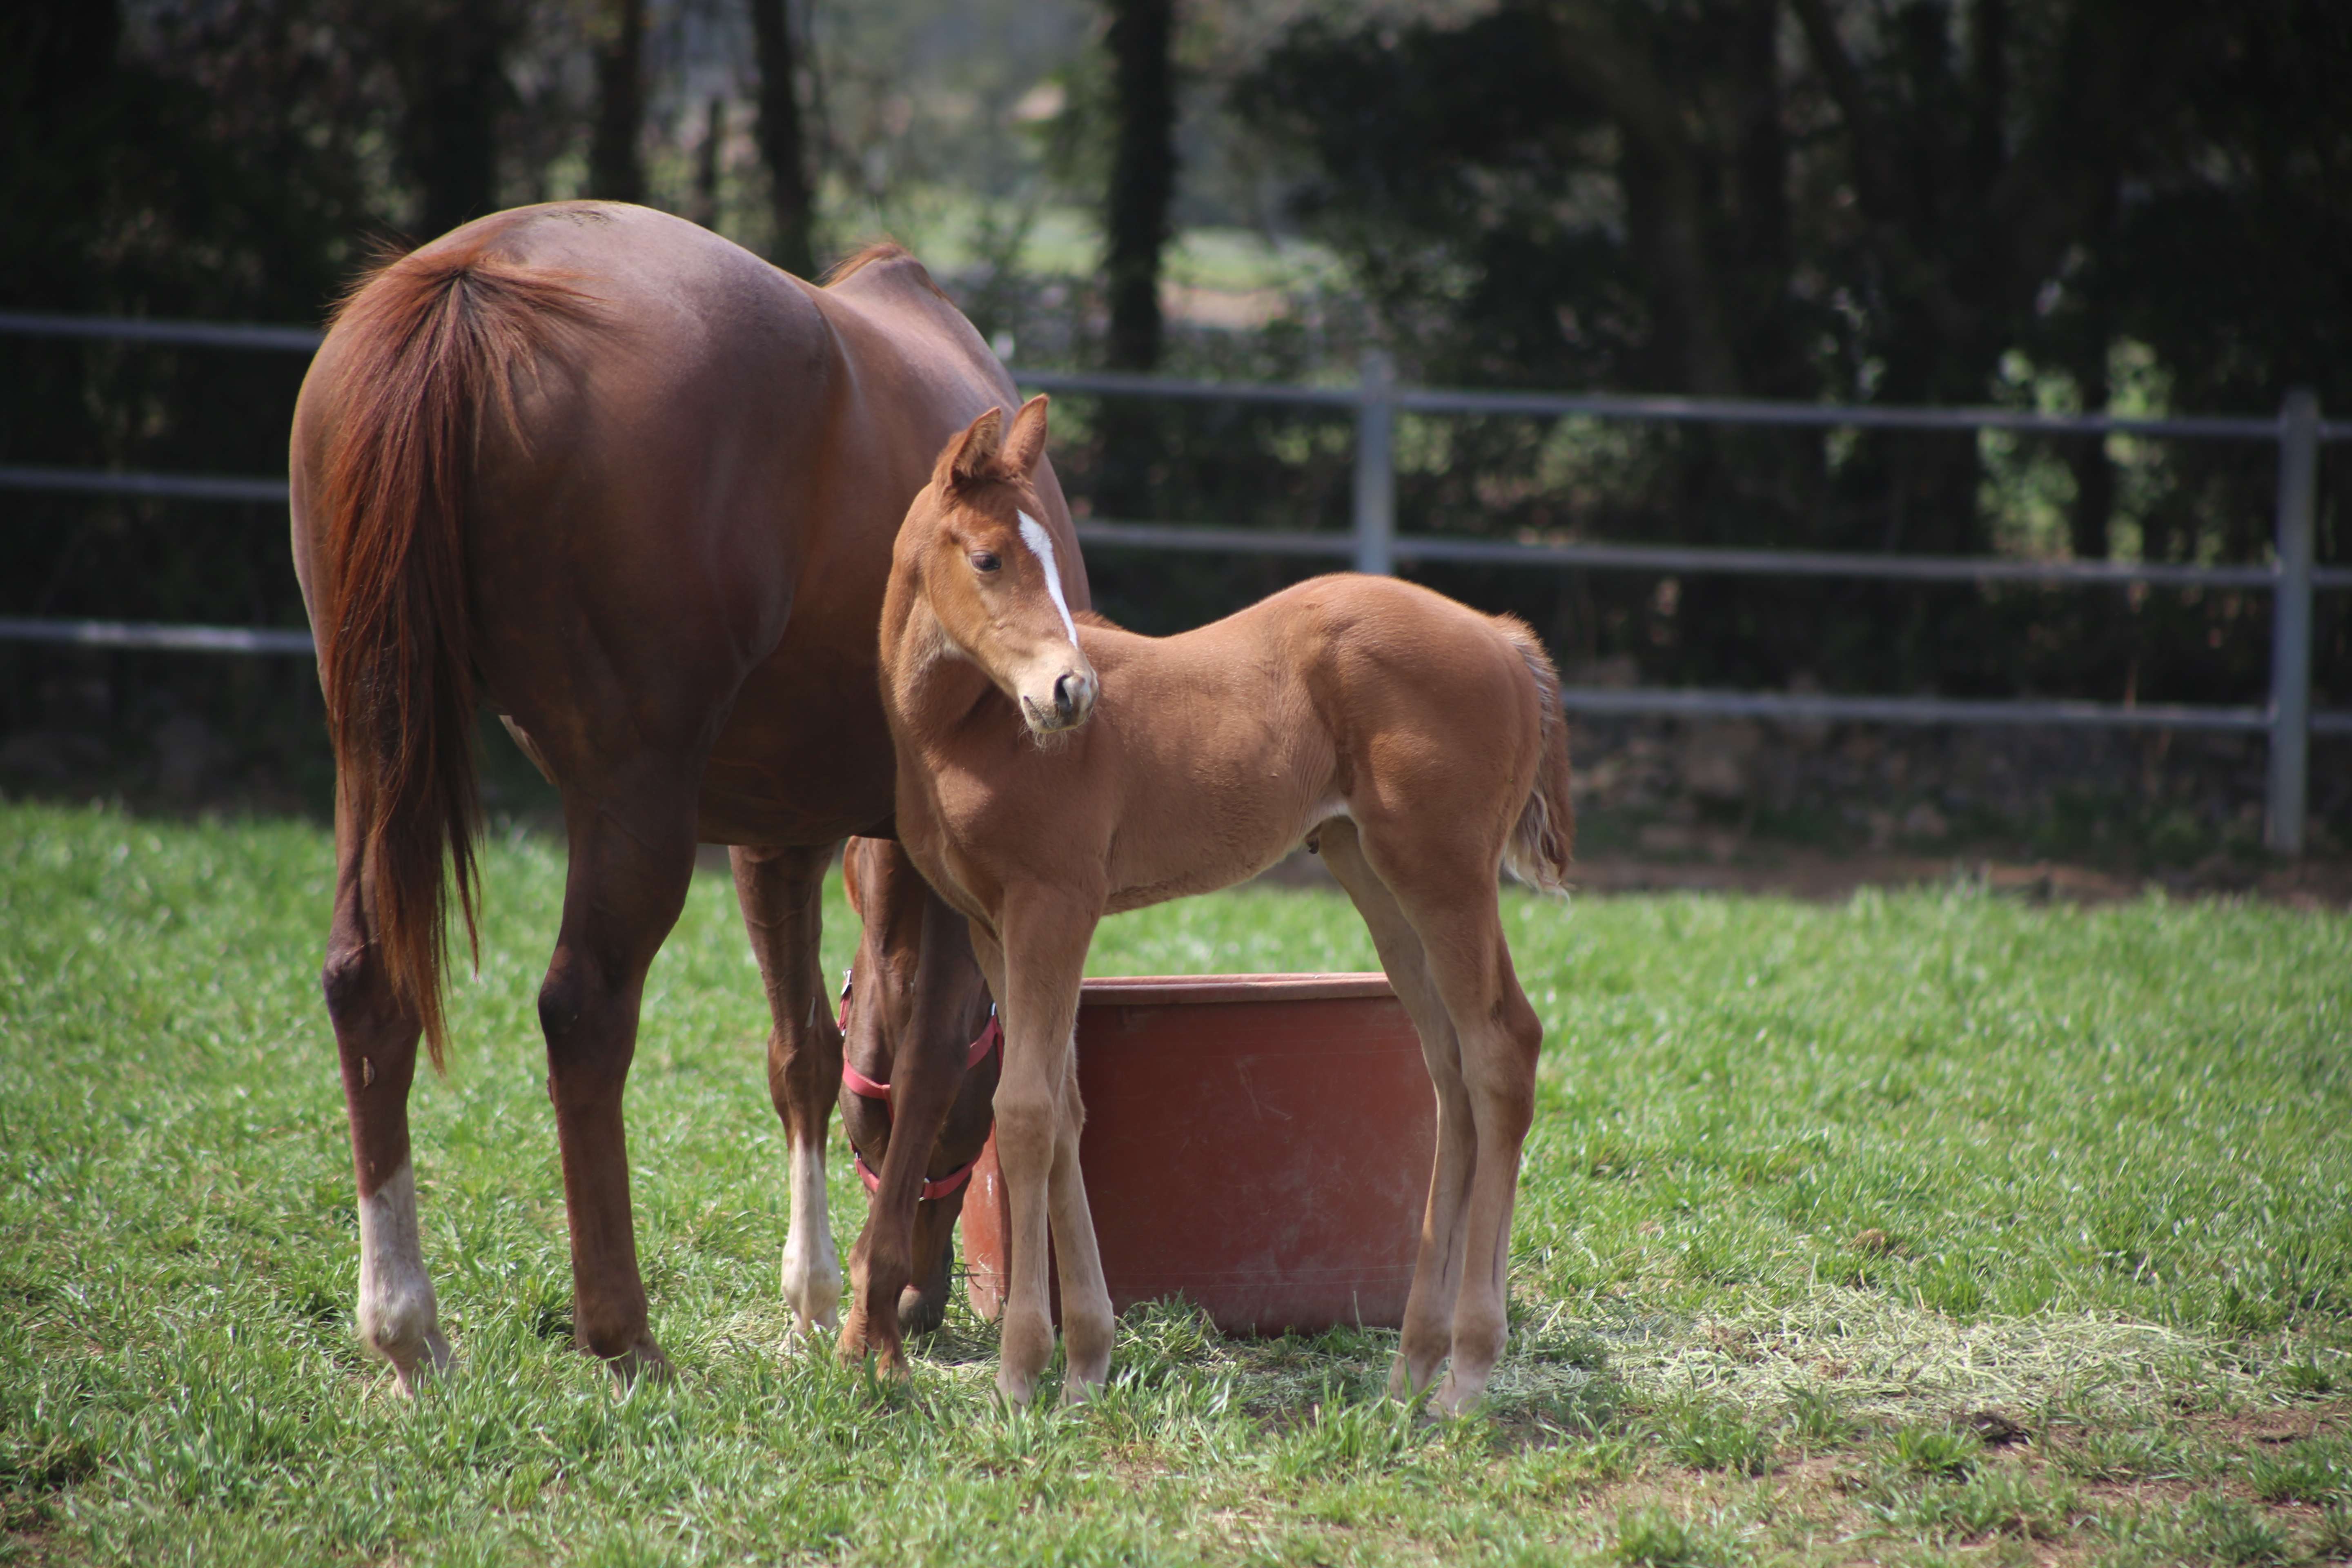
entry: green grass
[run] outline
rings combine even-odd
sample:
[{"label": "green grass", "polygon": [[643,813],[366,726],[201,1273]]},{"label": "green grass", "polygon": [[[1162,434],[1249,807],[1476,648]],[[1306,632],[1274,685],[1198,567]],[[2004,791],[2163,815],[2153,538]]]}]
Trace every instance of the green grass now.
[{"label": "green grass", "polygon": [[[992,1331],[958,1306],[903,1388],[784,1343],[774,1270],[785,1217],[782,1140],[762,1088],[763,1013],[727,882],[701,878],[649,984],[629,1111],[638,1220],[657,1329],[681,1375],[625,1393],[569,1349],[569,1266],[533,1001],[561,899],[561,850],[519,837],[490,847],[482,971],[456,984],[452,1068],[415,1095],[425,1247],[464,1372],[412,1406],[352,1338],[357,1247],[348,1146],[317,973],[331,868],[324,837],[299,824],[170,826],[105,813],[0,805],[0,1562],[1112,1562],[1734,1563],[1882,1561],[2288,1563],[2352,1549],[2345,1430],[2352,1383],[2352,920],[2222,902],[2034,909],[1963,888],[1811,907],[1757,899],[1506,900],[1514,952],[1549,1031],[1512,1259],[1514,1342],[1485,1414],[1445,1424],[1379,1398],[1391,1334],[1227,1342],[1181,1310],[1141,1309],[1123,1322],[1108,1396],[1082,1412],[992,1405]],[[1370,967],[1362,930],[1333,897],[1265,889],[1192,901],[1107,923],[1094,955],[1103,973]],[[833,1200],[845,1247],[864,1202],[835,1141]],[[1997,1409],[2029,1436],[1990,1447],[1969,1419]],[[824,961],[845,963],[852,926],[835,889]]]}]

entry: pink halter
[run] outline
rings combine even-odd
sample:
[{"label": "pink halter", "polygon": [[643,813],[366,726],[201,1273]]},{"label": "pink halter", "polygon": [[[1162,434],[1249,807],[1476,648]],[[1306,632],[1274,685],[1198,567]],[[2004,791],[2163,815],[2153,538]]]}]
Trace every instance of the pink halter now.
[{"label": "pink halter", "polygon": [[[889,1111],[889,1085],[859,1072],[845,1059],[842,1078],[845,1086],[861,1098],[881,1101],[887,1117]],[[966,1069],[967,1073],[1002,1046],[1003,1029],[993,1005],[987,1023],[968,1050]],[[960,1189],[970,1177],[978,1162],[977,1157],[945,1176],[923,1183],[920,1196],[926,1200],[946,1197]],[[845,1037],[855,971],[845,972],[837,1016],[837,1027]],[[878,1189],[879,1178],[867,1165],[853,1143],[854,1165],[869,1195]]]}]

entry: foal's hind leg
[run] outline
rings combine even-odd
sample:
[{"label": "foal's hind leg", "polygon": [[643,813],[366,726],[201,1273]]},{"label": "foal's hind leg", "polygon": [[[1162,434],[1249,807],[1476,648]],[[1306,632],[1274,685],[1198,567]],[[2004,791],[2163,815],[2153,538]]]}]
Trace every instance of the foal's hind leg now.
[{"label": "foal's hind leg", "polygon": [[362,1258],[355,1321],[365,1346],[392,1363],[402,1392],[413,1394],[422,1378],[448,1370],[452,1356],[438,1326],[436,1297],[421,1255],[407,1111],[421,1022],[394,998],[378,950],[369,941],[372,921],[359,862],[361,835],[341,804],[338,804],[338,881],[322,983],[338,1044],[357,1180]]},{"label": "foal's hind leg", "polygon": [[828,1215],[825,1151],[842,1072],[842,1044],[819,959],[823,883],[834,847],[738,847],[730,854],[742,918],[762,977],[772,1022],[767,1054],[769,1089],[787,1137],[791,1216],[780,1269],[782,1294],[792,1309],[796,1336],[837,1327],[843,1279]]},{"label": "foal's hind leg", "polygon": [[1318,850],[1366,922],[1385,971],[1419,1034],[1434,1090],[1438,1135],[1425,1212],[1398,1354],[1391,1367],[1389,1388],[1391,1396],[1406,1397],[1430,1385],[1451,1349],[1453,1318],[1463,1267],[1461,1215],[1470,1189],[1476,1154],[1475,1122],[1462,1072],[1456,1031],[1429,974],[1424,945],[1388,888],[1367,864],[1355,824],[1342,817],[1324,825],[1317,836]]},{"label": "foal's hind leg", "polygon": [[601,787],[565,790],[570,860],[561,933],[538,1003],[549,1058],[572,1254],[575,1337],[583,1349],[613,1363],[623,1377],[667,1367],[650,1331],[635,1247],[623,1118],[623,1099],[647,968],[682,908],[692,873],[695,837],[693,777],[640,763],[651,776],[601,780]]},{"label": "foal's hind leg", "polygon": [[1421,939],[1428,982],[1454,1026],[1458,1078],[1466,1105],[1470,1152],[1467,1189],[1454,1215],[1446,1250],[1449,1281],[1454,1287],[1448,1373],[1432,1403],[1443,1414],[1457,1413],[1478,1400],[1507,1341],[1508,1241],[1521,1152],[1532,1118],[1540,1026],[1517,983],[1501,927],[1492,859],[1475,843],[1417,826],[1410,833],[1391,828],[1389,840],[1368,833],[1361,853],[1394,897],[1398,910]]}]

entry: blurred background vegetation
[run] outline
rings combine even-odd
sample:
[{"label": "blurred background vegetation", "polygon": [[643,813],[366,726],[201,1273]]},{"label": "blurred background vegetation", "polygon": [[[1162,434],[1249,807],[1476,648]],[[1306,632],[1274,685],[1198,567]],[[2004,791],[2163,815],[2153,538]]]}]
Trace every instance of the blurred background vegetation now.
[{"label": "blurred background vegetation", "polygon": [[[1377,347],[1410,383],[2267,416],[2297,384],[2352,413],[2352,7],[2312,0],[16,0],[0,32],[0,309],[316,324],[366,261],[499,206],[589,195],[639,200],[688,216],[801,272],[886,234],[917,249],[1012,363],[1235,378],[1345,382]],[[2205,562],[2262,561],[2271,535],[2275,451],[2265,444],[1804,432],[1450,416],[1401,422],[1398,525],[1404,532]],[[1533,622],[1574,679],[2200,702],[2261,702],[2268,684],[2267,595],[1948,586],[1429,566],[1432,585]],[[238,763],[267,800],[321,799],[315,692],[300,662],[92,653],[0,647],[0,783],[144,767],[149,786]],[[296,356],[0,338],[0,461],[180,472],[281,473]],[[297,626],[301,616],[276,508],[10,493],[0,539],[0,613]],[[1345,414],[1256,405],[1059,399],[1056,459],[1078,509],[1102,517],[1341,531],[1348,525],[1351,431]],[[1093,552],[1103,607],[1142,630],[1192,626],[1318,568],[1318,562]],[[2352,703],[2346,595],[2319,598],[2318,705]],[[2321,560],[2347,560],[2340,453],[2322,471]],[[2322,824],[2352,811],[2325,748],[2314,794]]]}]

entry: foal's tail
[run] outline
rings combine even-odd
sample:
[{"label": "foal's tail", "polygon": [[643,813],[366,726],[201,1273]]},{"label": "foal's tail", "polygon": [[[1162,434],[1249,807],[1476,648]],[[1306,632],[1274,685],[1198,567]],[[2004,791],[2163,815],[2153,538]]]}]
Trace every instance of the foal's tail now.
[{"label": "foal's tail", "polygon": [[472,751],[477,694],[463,531],[486,409],[494,405],[513,424],[511,374],[543,344],[551,322],[584,317],[588,299],[564,280],[492,256],[479,244],[413,253],[374,269],[338,309],[328,408],[333,426],[312,517],[320,565],[313,628],[347,830],[355,837],[373,904],[372,936],[396,1000],[420,1020],[436,1066],[445,1058],[442,973],[448,919],[443,856],[449,858],[470,942],[478,952],[474,845],[481,815]]},{"label": "foal's tail", "polygon": [[1504,865],[1517,879],[1543,892],[1566,893],[1575,831],[1566,723],[1559,698],[1558,672],[1540,642],[1523,622],[1507,616],[1496,618],[1533,676],[1539,702],[1541,753],[1535,783],[1506,847]]}]

